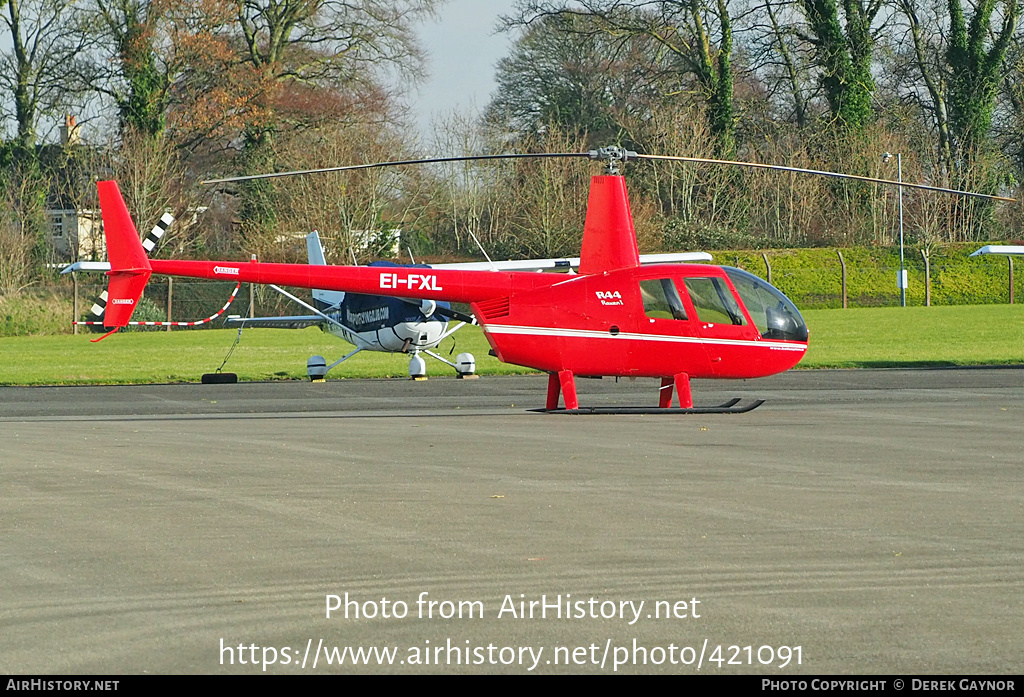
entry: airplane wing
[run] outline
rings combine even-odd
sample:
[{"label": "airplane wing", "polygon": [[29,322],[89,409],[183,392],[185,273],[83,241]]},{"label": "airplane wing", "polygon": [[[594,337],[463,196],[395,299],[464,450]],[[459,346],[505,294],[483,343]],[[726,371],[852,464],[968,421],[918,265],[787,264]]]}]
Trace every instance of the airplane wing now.
[{"label": "airplane wing", "polygon": [[[561,270],[579,267],[580,257],[574,258],[557,258],[533,260],[512,260],[492,262],[469,262],[430,264],[430,268],[441,269],[464,270],[534,271]],[[712,256],[705,252],[690,252],[686,253],[668,253],[639,255],[641,265],[680,263],[687,263],[703,261],[712,261]],[[77,262],[66,267],[61,273],[69,273],[73,271],[110,271],[110,262]],[[990,253],[980,251],[976,253]]]},{"label": "airplane wing", "polygon": [[289,316],[248,318],[235,316],[231,316],[225,320],[225,326],[237,327],[235,326],[248,327],[292,329],[300,329],[325,323],[324,318],[316,315],[306,315],[304,316]]},{"label": "airplane wing", "polygon": [[83,271],[92,272],[104,272],[112,270],[109,262],[102,262],[80,261],[67,265],[62,269],[61,274]]},{"label": "airplane wing", "polygon": [[[474,262],[430,264],[430,268],[441,269],[464,270],[532,271],[561,270],[579,267],[581,260],[578,256],[574,258],[558,258],[534,260],[514,260],[491,262]],[[702,261],[712,261],[712,256],[705,252],[647,254],[639,256],[641,265],[677,263],[688,263]]]},{"label": "airplane wing", "polygon": [[987,245],[978,250],[970,255],[972,257],[980,255],[994,254],[1013,255],[1024,255],[1024,246],[1016,245]]}]

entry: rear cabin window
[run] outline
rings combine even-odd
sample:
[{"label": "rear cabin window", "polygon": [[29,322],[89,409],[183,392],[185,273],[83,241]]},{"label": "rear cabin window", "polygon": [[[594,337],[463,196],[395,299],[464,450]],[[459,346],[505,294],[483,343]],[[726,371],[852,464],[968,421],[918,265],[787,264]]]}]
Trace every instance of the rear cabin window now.
[{"label": "rear cabin window", "polygon": [[641,294],[645,313],[647,317],[655,319],[669,319],[688,320],[686,311],[678,291],[672,280],[667,278],[640,281]]},{"label": "rear cabin window", "polygon": [[728,286],[722,278],[714,277],[696,277],[684,279],[685,285],[700,321],[715,324],[723,324],[742,325],[746,324],[745,318]]}]

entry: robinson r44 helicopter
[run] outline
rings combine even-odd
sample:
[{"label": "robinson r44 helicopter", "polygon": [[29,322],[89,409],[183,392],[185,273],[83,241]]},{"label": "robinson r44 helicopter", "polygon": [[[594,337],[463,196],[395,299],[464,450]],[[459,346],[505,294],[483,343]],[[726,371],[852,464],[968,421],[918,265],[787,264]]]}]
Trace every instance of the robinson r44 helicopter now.
[{"label": "robinson r44 helicopter", "polygon": [[[585,412],[636,411],[723,413],[749,411],[762,402],[738,406],[738,399],[710,407],[693,407],[690,378],[757,378],[785,371],[800,362],[808,347],[808,329],[796,306],[778,289],[741,269],[703,264],[641,264],[624,177],[619,172],[619,164],[632,158],[708,162],[790,170],[780,166],[648,155],[611,147],[583,153],[507,154],[389,162],[215,180],[210,183],[442,161],[545,157],[584,157],[605,162],[606,172],[592,177],[577,275],[494,269],[338,266],[219,261],[149,260],[115,181],[97,182],[110,262],[107,310],[103,319],[109,335],[126,325],[151,274],[157,274],[288,286],[371,295],[385,295],[416,301],[468,303],[498,359],[549,373],[545,411]],[[660,377],[658,408],[579,409],[575,377]],[[897,182],[808,170],[797,171],[893,184]],[[908,187],[938,189],[924,185],[902,184]],[[673,390],[678,396],[678,408],[673,408]]]}]

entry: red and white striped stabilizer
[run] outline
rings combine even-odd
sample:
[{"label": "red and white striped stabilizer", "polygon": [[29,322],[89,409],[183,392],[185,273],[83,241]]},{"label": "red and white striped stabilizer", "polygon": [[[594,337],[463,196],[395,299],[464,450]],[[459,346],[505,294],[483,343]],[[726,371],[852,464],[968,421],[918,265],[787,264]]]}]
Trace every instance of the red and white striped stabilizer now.
[{"label": "red and white striped stabilizer", "polygon": [[[235,299],[240,289],[240,283],[238,283],[227,301],[221,309],[211,316],[204,319],[193,321],[130,321],[127,325],[134,326],[157,326],[190,327],[199,326],[210,322],[216,319],[224,313]],[[103,326],[105,321],[74,321],[73,325],[94,325]],[[102,293],[105,297],[106,292]],[[94,305],[94,314],[96,306]]]}]

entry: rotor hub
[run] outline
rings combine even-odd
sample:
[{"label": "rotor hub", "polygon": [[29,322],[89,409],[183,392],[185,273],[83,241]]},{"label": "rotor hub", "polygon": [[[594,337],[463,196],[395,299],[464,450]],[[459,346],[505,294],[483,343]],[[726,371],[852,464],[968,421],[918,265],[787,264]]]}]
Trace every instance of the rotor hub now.
[{"label": "rotor hub", "polygon": [[592,150],[588,154],[590,159],[597,160],[605,162],[607,175],[616,175],[620,174],[620,164],[632,159],[637,159],[637,153],[617,146],[607,146]]}]

